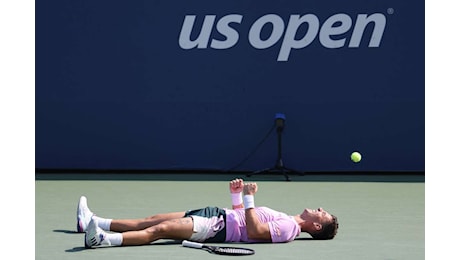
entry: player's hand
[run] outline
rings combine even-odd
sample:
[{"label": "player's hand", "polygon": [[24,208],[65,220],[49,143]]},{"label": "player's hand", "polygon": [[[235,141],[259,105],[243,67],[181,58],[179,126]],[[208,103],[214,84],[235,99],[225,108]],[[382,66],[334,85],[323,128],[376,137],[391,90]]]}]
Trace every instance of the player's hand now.
[{"label": "player's hand", "polygon": [[229,186],[231,194],[232,193],[239,193],[243,191],[244,181],[241,179],[235,179],[231,181],[230,180]]},{"label": "player's hand", "polygon": [[258,188],[257,183],[245,183],[243,189],[243,194],[246,195],[253,195],[257,192]]}]

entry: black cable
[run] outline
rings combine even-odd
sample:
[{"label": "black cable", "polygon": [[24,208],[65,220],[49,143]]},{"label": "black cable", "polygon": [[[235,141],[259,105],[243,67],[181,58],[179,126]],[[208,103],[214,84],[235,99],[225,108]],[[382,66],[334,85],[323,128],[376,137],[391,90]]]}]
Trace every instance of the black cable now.
[{"label": "black cable", "polygon": [[246,158],[245,158],[239,163],[235,166],[231,168],[228,170],[226,171],[228,172],[232,171],[244,164],[245,162],[251,158],[260,147],[266,140],[270,135],[272,133],[276,126],[274,125],[273,125],[265,136],[249,154]]}]

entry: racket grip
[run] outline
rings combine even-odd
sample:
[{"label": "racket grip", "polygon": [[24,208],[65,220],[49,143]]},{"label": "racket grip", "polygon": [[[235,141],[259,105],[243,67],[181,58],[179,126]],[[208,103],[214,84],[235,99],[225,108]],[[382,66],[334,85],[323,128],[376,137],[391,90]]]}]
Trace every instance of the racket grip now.
[{"label": "racket grip", "polygon": [[182,246],[186,247],[197,248],[202,248],[203,246],[203,244],[195,242],[184,240],[182,242]]}]

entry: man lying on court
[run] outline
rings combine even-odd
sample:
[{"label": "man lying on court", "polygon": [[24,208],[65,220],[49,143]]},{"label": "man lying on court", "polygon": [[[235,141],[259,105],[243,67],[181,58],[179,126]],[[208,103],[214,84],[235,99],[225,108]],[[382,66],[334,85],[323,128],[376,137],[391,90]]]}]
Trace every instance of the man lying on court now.
[{"label": "man lying on court", "polygon": [[265,207],[255,207],[254,200],[254,195],[257,191],[258,187],[256,183],[244,183],[242,179],[234,179],[229,184],[232,200],[232,209],[213,207],[208,207],[200,209],[181,212],[158,214],[142,219],[108,219],[97,216],[87,207],[87,200],[85,196],[81,196],[77,210],[77,231],[85,234],[85,248],[95,248],[103,246],[123,246],[146,245],[160,239],[188,240],[198,242],[212,242],[216,243],[225,242],[269,242],[276,243],[293,241],[302,232],[307,232],[314,239],[332,239],[336,235],[338,227],[337,217],[328,213],[321,208],[314,210],[306,208],[301,214],[291,216],[281,212]]}]

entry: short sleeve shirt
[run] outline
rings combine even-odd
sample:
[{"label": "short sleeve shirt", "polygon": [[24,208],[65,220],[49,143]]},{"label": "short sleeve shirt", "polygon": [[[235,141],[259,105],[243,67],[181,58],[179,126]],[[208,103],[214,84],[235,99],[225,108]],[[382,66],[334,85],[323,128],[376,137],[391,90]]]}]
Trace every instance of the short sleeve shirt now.
[{"label": "short sleeve shirt", "polygon": [[[273,243],[280,243],[292,241],[300,234],[300,228],[299,226],[293,217],[281,212],[265,207],[256,207],[255,210],[259,220],[263,223],[268,223],[270,231],[271,239]],[[226,221],[226,242],[262,242],[257,240],[248,239],[247,234],[245,215],[244,209],[234,209],[236,210],[226,209],[227,220]]]}]

